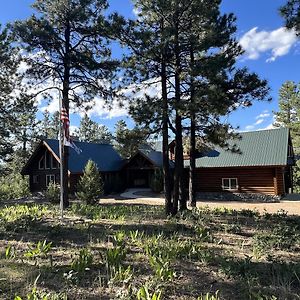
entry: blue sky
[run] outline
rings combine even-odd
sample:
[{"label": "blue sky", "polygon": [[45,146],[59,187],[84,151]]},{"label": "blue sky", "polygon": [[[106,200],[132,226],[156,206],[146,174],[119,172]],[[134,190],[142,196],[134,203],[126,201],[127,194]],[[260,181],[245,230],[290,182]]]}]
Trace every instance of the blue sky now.
[{"label": "blue sky", "polygon": [[[246,51],[245,55],[237,61],[239,66],[246,66],[252,71],[256,72],[263,78],[267,79],[271,88],[271,95],[273,99],[272,103],[259,102],[255,102],[252,107],[235,112],[227,118],[235,126],[240,126],[240,130],[255,130],[259,129],[270,128],[273,121],[272,116],[272,112],[278,110],[278,91],[282,84],[287,80],[299,81],[300,59],[299,55],[300,51],[298,40],[292,32],[288,32],[283,28],[284,23],[278,12],[278,8],[286,2],[283,0],[274,0],[270,1],[254,0],[224,0],[222,4],[222,11],[227,13],[232,12],[237,16],[237,36]],[[31,0],[10,0],[1,2],[0,23],[4,24],[19,19],[23,19],[29,16],[32,12],[30,5],[33,1]],[[108,114],[92,114],[92,118],[100,123],[107,125],[111,129],[113,129],[115,122],[120,119],[128,119],[125,113],[115,108],[115,112]],[[133,17],[133,8],[130,0],[110,0],[110,10],[117,11],[127,17]],[[74,126],[78,125],[79,120],[79,116],[73,116],[71,120]]]}]

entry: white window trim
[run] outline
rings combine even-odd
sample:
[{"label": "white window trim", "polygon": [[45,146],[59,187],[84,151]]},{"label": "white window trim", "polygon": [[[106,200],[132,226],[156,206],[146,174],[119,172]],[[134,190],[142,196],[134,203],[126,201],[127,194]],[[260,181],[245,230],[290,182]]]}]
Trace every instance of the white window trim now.
[{"label": "white window trim", "polygon": [[[51,168],[53,169],[57,169],[57,167],[55,167],[57,166],[57,162],[53,155],[51,155]],[[54,166],[53,162],[55,161],[56,163],[56,166]]]},{"label": "white window trim", "polygon": [[[48,186],[50,182],[52,182],[56,183],[55,182],[55,175],[53,174],[47,174],[46,177],[46,186]],[[48,181],[48,179],[49,177],[50,179],[50,181]],[[51,179],[52,177],[53,179],[53,181]]]},{"label": "white window trim", "polygon": [[46,149],[45,156],[45,168],[46,170],[50,170],[51,168],[51,156],[50,159],[50,167],[47,168],[47,157],[49,154],[49,153]]},{"label": "white window trim", "polygon": [[41,161],[43,161],[44,157],[45,156],[42,156],[38,163],[38,166],[39,170],[44,170],[45,165],[45,161],[42,168],[41,166]]},{"label": "white window trim", "polygon": [[[239,188],[238,182],[238,178],[222,178],[222,190],[229,191],[237,191]],[[236,188],[232,188],[231,185],[231,180],[236,180]],[[229,180],[229,188],[225,188],[224,183],[225,180]]]},{"label": "white window trim", "polygon": [[38,184],[39,182],[39,175],[33,175],[33,184]]}]

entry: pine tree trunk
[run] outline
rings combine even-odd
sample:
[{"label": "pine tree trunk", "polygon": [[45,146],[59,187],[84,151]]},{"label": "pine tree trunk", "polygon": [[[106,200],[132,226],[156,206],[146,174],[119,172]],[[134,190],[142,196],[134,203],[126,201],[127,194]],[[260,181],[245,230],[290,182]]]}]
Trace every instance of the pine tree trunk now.
[{"label": "pine tree trunk", "polygon": [[196,165],[196,119],[194,105],[195,90],[194,89],[194,77],[193,73],[194,63],[194,50],[192,45],[190,50],[191,64],[191,86],[190,105],[191,109],[190,110],[190,117],[191,121],[190,128],[190,158],[189,179],[189,198],[190,206],[195,207],[196,207],[195,189],[194,184],[194,177]]},{"label": "pine tree trunk", "polygon": [[176,112],[176,116],[175,125],[176,129],[175,164],[174,189],[173,214],[176,214],[178,210],[178,203],[180,200],[180,210],[184,210],[187,209],[187,202],[185,189],[184,170],[183,150],[182,139],[182,118],[180,113],[181,97],[181,82],[180,78],[181,72],[181,61],[180,57],[179,36],[178,11],[178,1],[175,16],[175,92]]},{"label": "pine tree trunk", "polygon": [[[167,46],[163,45],[162,54],[161,76],[162,88],[162,99],[163,115],[162,124],[163,146],[163,168],[164,182],[165,204],[165,209],[166,215],[172,214],[172,198],[171,194],[172,194],[170,175],[169,155],[169,151],[168,128],[168,104],[167,85],[166,62],[166,47]],[[164,20],[162,20],[161,24],[162,34],[164,31]]]},{"label": "pine tree trunk", "polygon": [[[65,46],[64,69],[63,87],[62,96],[62,101],[63,105],[67,112],[67,113],[69,117],[69,101],[70,79],[70,33],[71,35],[70,28],[70,24],[68,20],[66,25],[65,32]],[[64,146],[63,157],[64,155],[63,164],[63,192],[64,190],[63,196],[63,200],[64,208],[67,208],[69,206],[69,202],[68,195],[69,191],[68,182],[69,182],[68,178],[68,174],[69,164],[68,165],[69,157],[69,148],[66,146]]]},{"label": "pine tree trunk", "polygon": [[196,131],[195,117],[194,112],[191,116],[191,122],[190,127],[191,125],[190,131],[191,129],[190,136],[190,159],[189,178],[189,198],[190,206],[195,207],[196,207],[194,183],[194,176],[196,164],[195,158],[196,150],[196,135],[195,137]]}]

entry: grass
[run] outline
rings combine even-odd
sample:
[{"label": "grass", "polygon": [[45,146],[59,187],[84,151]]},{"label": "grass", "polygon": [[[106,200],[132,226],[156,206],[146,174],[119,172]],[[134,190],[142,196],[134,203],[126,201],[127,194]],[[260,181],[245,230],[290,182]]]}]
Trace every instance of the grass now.
[{"label": "grass", "polygon": [[67,212],[65,220],[60,220],[58,208],[52,205],[16,205],[0,207],[0,299],[41,299],[45,300],[76,299],[187,299],[269,300],[300,299],[300,217],[289,216],[283,211],[273,214],[260,214],[256,211],[246,210],[238,211],[220,208],[215,209],[201,208],[179,214],[176,218],[165,218],[162,206],[131,205],[108,205],[90,206],[79,204],[73,204]]}]

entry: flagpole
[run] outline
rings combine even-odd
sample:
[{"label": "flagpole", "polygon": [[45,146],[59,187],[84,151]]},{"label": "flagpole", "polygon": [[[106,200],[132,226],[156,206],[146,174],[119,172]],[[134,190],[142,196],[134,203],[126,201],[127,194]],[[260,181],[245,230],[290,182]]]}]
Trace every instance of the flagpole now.
[{"label": "flagpole", "polygon": [[63,172],[64,164],[64,135],[62,117],[61,118],[62,110],[62,99],[60,91],[59,94],[59,106],[60,122],[59,141],[59,145],[60,165],[60,202],[61,218],[63,218],[64,208],[64,170]]}]

